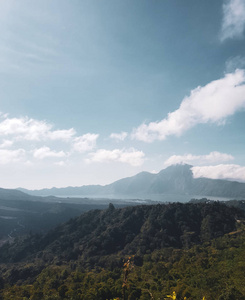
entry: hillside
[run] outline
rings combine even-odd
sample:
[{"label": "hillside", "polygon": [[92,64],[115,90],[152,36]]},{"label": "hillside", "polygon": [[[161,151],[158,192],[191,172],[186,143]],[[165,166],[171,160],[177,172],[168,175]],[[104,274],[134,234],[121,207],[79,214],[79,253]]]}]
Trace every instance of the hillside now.
[{"label": "hillside", "polygon": [[[82,213],[92,209],[103,209],[107,208],[109,203],[113,202],[116,207],[121,207],[139,204],[139,201],[127,200],[99,199],[77,198],[61,198],[50,196],[49,197],[33,196],[29,195],[17,190],[5,189],[0,189],[0,247],[6,240],[12,241],[15,237],[32,233],[43,233],[56,226],[60,223],[67,222],[70,218],[79,216]],[[147,204],[152,204],[152,201],[141,201]]]},{"label": "hillside", "polygon": [[157,174],[142,172],[134,176],[122,179],[105,186],[96,185],[76,187],[58,188],[38,190],[33,190],[33,191],[21,189],[22,191],[34,195],[48,196],[46,195],[66,195],[73,196],[78,195],[98,197],[131,198],[139,198],[144,199],[149,198],[153,200],[164,201],[186,201],[190,200],[193,197],[217,197],[235,199],[245,199],[245,183],[225,180],[217,180],[205,178],[194,178],[191,170],[192,166],[188,165],[173,165],[161,171]]},{"label": "hillside", "polygon": [[34,201],[40,199],[37,197],[35,197],[25,193],[19,190],[11,189],[6,189],[0,188],[0,199],[5,200],[30,200],[32,199]]},{"label": "hillside", "polygon": [[[73,219],[44,235],[32,235],[24,239],[18,239],[12,244],[7,244],[0,248],[0,284],[2,299],[49,299],[82,299],[101,300],[112,299],[116,297],[133,300],[162,299],[168,294],[176,290],[179,299],[186,297],[193,299],[199,299],[205,295],[208,299],[233,299],[240,300],[244,299],[245,291],[243,287],[244,273],[245,237],[242,223],[245,217],[244,211],[216,202],[198,203],[138,206],[115,209],[111,203],[107,210],[93,210]],[[123,277],[128,267],[129,283],[124,285]],[[130,255],[136,255],[125,264],[123,268],[123,260]]]},{"label": "hillside", "polygon": [[167,247],[184,248],[188,248],[192,245],[207,241],[221,236],[236,229],[236,220],[244,217],[244,212],[233,207],[229,207],[218,202],[200,203],[195,204],[191,203],[184,204],[176,203],[165,205],[153,205],[129,207],[117,209],[110,203],[108,210],[93,210],[83,214],[79,217],[57,227],[45,235],[41,236],[34,235],[25,239],[21,239],[16,243],[6,245],[0,248],[0,262],[16,262],[32,258],[38,257],[45,260],[48,255],[49,259],[55,259],[68,261],[72,259],[78,259],[82,262],[91,264],[91,267],[99,259],[105,255],[115,254],[119,252],[127,254],[144,254],[150,251]]}]

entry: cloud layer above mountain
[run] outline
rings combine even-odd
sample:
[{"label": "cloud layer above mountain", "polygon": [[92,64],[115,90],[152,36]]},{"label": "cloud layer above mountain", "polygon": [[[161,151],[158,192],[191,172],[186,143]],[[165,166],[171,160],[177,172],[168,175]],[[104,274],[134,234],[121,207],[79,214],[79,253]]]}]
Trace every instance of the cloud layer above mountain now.
[{"label": "cloud layer above mountain", "polygon": [[205,155],[195,155],[191,154],[181,155],[174,155],[168,158],[164,163],[165,167],[166,166],[177,164],[189,164],[193,165],[200,164],[198,165],[212,164],[216,164],[221,162],[225,162],[233,160],[234,158],[232,155],[215,151]]},{"label": "cloud layer above mountain", "polygon": [[209,166],[196,166],[192,168],[192,170],[194,178],[204,177],[214,179],[225,179],[245,182],[245,167],[243,166],[232,164],[219,164],[221,165]]}]

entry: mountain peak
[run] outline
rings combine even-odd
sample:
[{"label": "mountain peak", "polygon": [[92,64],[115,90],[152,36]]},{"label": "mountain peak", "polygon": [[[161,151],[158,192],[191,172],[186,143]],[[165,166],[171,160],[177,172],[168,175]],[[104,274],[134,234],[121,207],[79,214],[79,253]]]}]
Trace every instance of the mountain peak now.
[{"label": "mountain peak", "polygon": [[175,165],[171,165],[166,168],[162,170],[158,173],[159,175],[164,174],[179,176],[188,175],[192,177],[192,172],[191,168],[193,167],[192,165],[184,164],[173,164]]},{"label": "mountain peak", "polygon": [[186,164],[173,164],[171,165],[166,168],[165,167],[165,171],[167,169],[189,169],[193,167],[192,165]]},{"label": "mountain peak", "polygon": [[[73,188],[55,189],[55,195],[76,195],[88,197],[90,194],[94,197],[120,198],[125,197],[146,199],[146,197],[154,200],[168,196],[173,195],[176,200],[176,195],[193,198],[197,196],[204,197],[208,196],[230,198],[244,199],[245,195],[245,183],[232,182],[227,180],[218,181],[216,180],[205,178],[193,178],[192,166],[188,164],[176,164],[167,167],[156,174],[145,172],[141,172],[134,176],[121,179],[105,186],[84,186]],[[52,195],[52,190],[41,190],[39,194],[33,191],[32,195]]]}]

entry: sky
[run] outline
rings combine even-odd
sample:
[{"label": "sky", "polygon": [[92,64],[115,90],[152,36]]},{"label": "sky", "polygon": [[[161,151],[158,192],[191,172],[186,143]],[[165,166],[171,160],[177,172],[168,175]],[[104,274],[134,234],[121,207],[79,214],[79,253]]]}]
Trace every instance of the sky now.
[{"label": "sky", "polygon": [[245,0],[100,0],[21,0],[0,0],[0,187],[5,188],[21,188],[33,189],[100,184],[105,185],[122,178],[132,176],[143,171],[156,173],[170,165],[186,163],[192,165],[193,176],[245,181]]}]

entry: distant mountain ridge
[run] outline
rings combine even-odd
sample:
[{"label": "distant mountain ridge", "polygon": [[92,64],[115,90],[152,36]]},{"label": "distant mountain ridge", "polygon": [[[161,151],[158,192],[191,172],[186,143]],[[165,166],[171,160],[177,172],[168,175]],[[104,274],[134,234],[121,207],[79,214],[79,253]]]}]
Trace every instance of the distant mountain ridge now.
[{"label": "distant mountain ridge", "polygon": [[103,197],[119,197],[150,198],[154,199],[155,196],[167,196],[171,195],[191,197],[205,196],[214,197],[245,199],[245,183],[233,181],[204,178],[194,178],[191,168],[191,165],[183,164],[185,165],[174,165],[170,166],[156,174],[154,174],[147,172],[142,172],[134,176],[121,179],[105,186],[97,185],[90,185],[78,187],[54,188],[50,189],[34,190],[18,189],[24,192],[32,195],[41,196],[55,195],[56,196],[80,196]]}]

